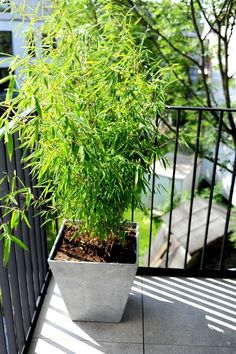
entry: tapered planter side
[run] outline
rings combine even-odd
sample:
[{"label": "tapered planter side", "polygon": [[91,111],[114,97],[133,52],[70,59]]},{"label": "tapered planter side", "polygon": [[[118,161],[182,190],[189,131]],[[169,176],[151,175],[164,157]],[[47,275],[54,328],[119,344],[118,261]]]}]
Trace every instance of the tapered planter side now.
[{"label": "tapered planter side", "polygon": [[[56,282],[58,286],[72,320],[85,321],[108,322],[120,322],[123,314],[138,266],[138,251],[136,258],[136,263],[132,264],[112,263],[81,262],[71,261],[62,261],[52,260],[55,254],[59,243],[63,235],[63,231],[64,225],[60,230],[52,250],[49,257],[49,263]],[[138,224],[131,223],[132,226],[136,226],[136,236],[138,240]],[[137,243],[138,250],[138,242]]]}]

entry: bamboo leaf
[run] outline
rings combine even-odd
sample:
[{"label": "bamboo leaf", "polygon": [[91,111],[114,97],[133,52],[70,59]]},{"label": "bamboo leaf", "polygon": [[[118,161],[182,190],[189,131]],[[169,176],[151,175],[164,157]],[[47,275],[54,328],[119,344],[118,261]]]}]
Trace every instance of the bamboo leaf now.
[{"label": "bamboo leaf", "polygon": [[7,91],[6,97],[6,101],[10,101],[12,98],[15,88],[15,75],[10,75],[10,80],[9,85]]},{"label": "bamboo leaf", "polygon": [[28,247],[18,238],[14,236],[11,236],[11,241],[12,241],[16,244],[21,248],[26,251],[29,251]]},{"label": "bamboo leaf", "polygon": [[18,210],[14,210],[12,213],[11,219],[10,223],[11,229],[17,228],[19,222],[19,218],[20,218],[19,212]]},{"label": "bamboo leaf", "polygon": [[8,197],[11,202],[15,205],[18,206],[18,203],[14,196],[12,194],[8,194]]},{"label": "bamboo leaf", "polygon": [[1,79],[0,80],[0,85],[4,84],[5,83],[10,80],[11,76],[12,75],[10,75],[5,77]]},{"label": "bamboo leaf", "polygon": [[35,96],[34,95],[35,103],[36,110],[40,119],[41,117],[42,119],[42,112],[38,98]]},{"label": "bamboo leaf", "polygon": [[44,83],[47,88],[50,87],[48,85],[48,81],[46,77],[43,78]]},{"label": "bamboo leaf", "polygon": [[30,228],[31,227],[28,219],[24,211],[23,213],[22,211],[21,216],[24,221],[25,221],[26,225]]},{"label": "bamboo leaf", "polygon": [[3,264],[6,266],[8,263],[10,255],[11,241],[11,239],[8,234],[7,236],[4,237],[4,240],[3,245],[4,243],[3,250]]},{"label": "bamboo leaf", "polygon": [[11,133],[10,132],[7,136],[7,149],[10,161],[12,159],[13,153],[14,148],[13,137]]},{"label": "bamboo leaf", "polygon": [[39,141],[38,140],[39,128],[39,121],[37,118],[35,121],[35,142]]}]

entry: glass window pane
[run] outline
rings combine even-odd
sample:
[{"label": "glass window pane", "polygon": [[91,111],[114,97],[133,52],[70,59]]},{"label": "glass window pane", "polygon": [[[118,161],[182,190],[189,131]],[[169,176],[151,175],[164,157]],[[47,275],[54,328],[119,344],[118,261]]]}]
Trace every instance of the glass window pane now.
[{"label": "glass window pane", "polygon": [[12,43],[12,32],[10,31],[0,31],[0,53],[13,54]]},{"label": "glass window pane", "polygon": [[10,10],[10,0],[1,0],[0,3],[0,12],[10,12],[11,8]]},{"label": "glass window pane", "polygon": [[[9,74],[8,68],[0,68],[0,81],[3,78],[8,76]],[[4,91],[7,87],[8,89],[9,81],[7,81],[1,84],[0,85],[0,92]]]}]

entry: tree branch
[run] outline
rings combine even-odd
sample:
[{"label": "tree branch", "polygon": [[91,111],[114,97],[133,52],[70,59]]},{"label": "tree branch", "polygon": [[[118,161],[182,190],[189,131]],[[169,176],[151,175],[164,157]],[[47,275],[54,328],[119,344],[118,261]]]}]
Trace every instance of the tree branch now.
[{"label": "tree branch", "polygon": [[236,15],[235,13],[233,22],[230,26],[230,32],[228,36],[227,43],[229,44],[230,41],[232,36],[233,32],[236,22]]},{"label": "tree branch", "polygon": [[200,0],[197,0],[198,5],[204,17],[204,18],[209,26],[211,30],[219,36],[221,36],[221,32],[220,34],[217,29],[214,26],[216,22],[215,20],[212,24],[210,21],[207,16],[205,11],[202,5]]},{"label": "tree branch", "polygon": [[137,7],[132,0],[127,0],[130,5],[133,9],[137,16],[141,19],[140,21],[144,26],[149,28],[155,33],[163,39],[172,49],[183,57],[187,59],[193,63],[198,67],[200,68],[200,66],[198,62],[193,58],[187,54],[183,52],[172,43],[158,28],[154,27],[153,26],[147,19],[145,19],[143,15],[138,11]]},{"label": "tree branch", "polygon": [[202,60],[200,67],[203,83],[205,89],[207,101],[207,105],[210,106],[212,105],[211,102],[210,90],[206,79],[205,70],[205,50],[204,43],[201,37],[201,35],[198,24],[196,18],[194,5],[193,0],[191,0],[190,3],[192,20],[194,27],[195,30],[200,44]]}]

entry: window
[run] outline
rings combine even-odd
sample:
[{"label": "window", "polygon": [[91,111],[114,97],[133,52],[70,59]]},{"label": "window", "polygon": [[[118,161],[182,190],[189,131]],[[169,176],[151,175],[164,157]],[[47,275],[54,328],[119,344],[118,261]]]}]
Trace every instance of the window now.
[{"label": "window", "polygon": [[0,3],[0,12],[10,12],[11,8],[10,10],[10,0],[1,0]]},{"label": "window", "polygon": [[[12,32],[10,31],[0,31],[0,53],[12,54],[13,54],[12,41]],[[2,55],[4,54],[0,54]]]},{"label": "window", "polygon": [[[8,68],[0,68],[0,80],[9,75],[9,73]],[[10,81],[7,81],[1,84],[0,85],[0,92],[2,92],[6,89],[8,88],[9,82]]]}]

